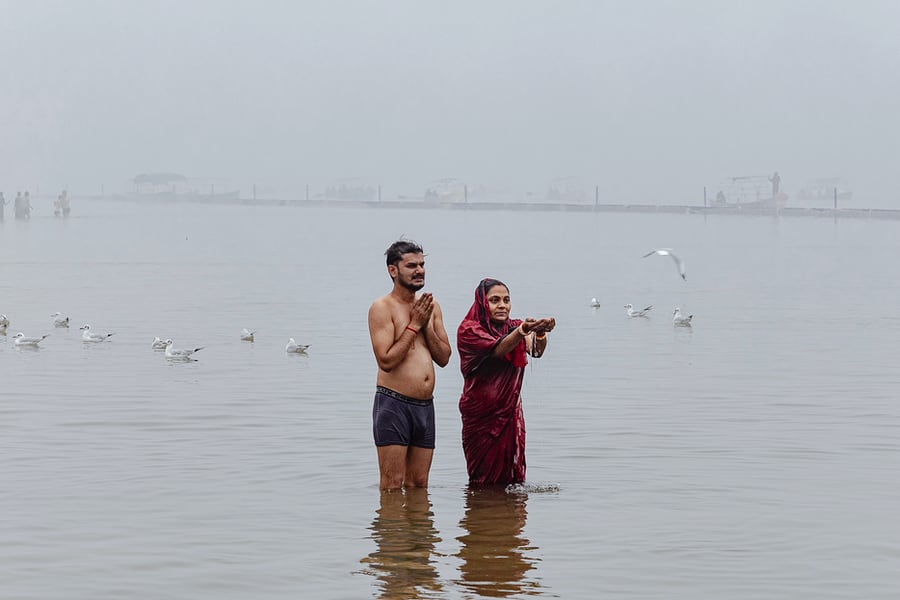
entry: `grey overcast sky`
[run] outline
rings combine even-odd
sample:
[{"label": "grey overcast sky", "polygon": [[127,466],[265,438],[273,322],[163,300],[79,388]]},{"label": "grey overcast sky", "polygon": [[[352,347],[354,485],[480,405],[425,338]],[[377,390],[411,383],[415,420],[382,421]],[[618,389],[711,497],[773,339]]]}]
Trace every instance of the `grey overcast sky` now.
[{"label": "grey overcast sky", "polygon": [[612,201],[688,202],[726,176],[780,172],[785,190],[795,193],[806,177],[838,175],[850,178],[857,195],[899,205],[900,2],[809,0],[787,1],[431,1],[33,0],[0,0],[0,189],[68,186],[84,193],[121,188],[138,172],[167,171],[242,184],[254,181],[284,190],[356,175],[417,191],[430,180],[453,176],[475,184],[507,185],[543,191],[553,177],[576,176]]}]

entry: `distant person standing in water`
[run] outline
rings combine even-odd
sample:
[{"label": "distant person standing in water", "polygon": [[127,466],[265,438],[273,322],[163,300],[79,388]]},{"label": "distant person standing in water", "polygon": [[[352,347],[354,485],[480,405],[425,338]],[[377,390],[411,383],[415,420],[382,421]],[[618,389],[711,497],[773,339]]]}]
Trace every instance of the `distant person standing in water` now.
[{"label": "distant person standing in water", "polygon": [[63,217],[68,217],[70,213],[70,202],[67,194],[67,190],[64,189],[60,196],[60,205]]},{"label": "distant person standing in water", "polygon": [[781,179],[777,171],[768,179],[772,184],[772,196],[773,198],[779,194],[780,184]]},{"label": "distant person standing in water", "polygon": [[0,221],[4,220],[5,207],[8,203],[8,200],[6,200],[3,194],[3,192],[0,192]]},{"label": "distant person standing in water", "polygon": [[369,309],[368,322],[371,340],[378,368],[373,411],[373,432],[378,458],[381,490],[405,487],[427,487],[435,443],[435,426],[433,396],[435,381],[434,362],[443,367],[448,364],[451,354],[449,339],[445,330],[440,306],[430,293],[415,294],[425,286],[425,260],[422,248],[413,241],[401,240],[392,244],[385,252],[387,269],[394,284],[391,292],[375,300]]},{"label": "distant person standing in water", "polygon": [[458,328],[457,343],[464,383],[464,388],[459,404],[462,421],[462,440],[470,485],[505,485],[524,482],[526,473],[525,450],[525,427],[521,396],[521,390],[528,354],[537,359],[547,350],[548,334],[556,325],[554,317],[521,320],[510,318],[511,303],[508,286],[497,280],[488,278],[482,280],[476,289],[474,302]]},{"label": "distant person standing in water", "polygon": [[16,219],[24,218],[25,214],[25,210],[24,205],[25,200],[22,195],[20,190],[18,191],[14,200],[14,215]]},{"label": "distant person standing in water", "polygon": [[58,196],[57,200],[54,203],[54,216],[61,217],[67,217],[70,212],[70,206],[66,190],[63,190]]}]

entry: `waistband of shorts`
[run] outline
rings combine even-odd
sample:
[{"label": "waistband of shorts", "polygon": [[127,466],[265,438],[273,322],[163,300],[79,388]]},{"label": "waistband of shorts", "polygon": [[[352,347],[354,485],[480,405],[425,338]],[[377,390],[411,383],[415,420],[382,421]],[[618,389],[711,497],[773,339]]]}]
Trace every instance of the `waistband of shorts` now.
[{"label": "waistband of shorts", "polygon": [[380,393],[401,401],[411,404],[421,406],[433,405],[433,397],[426,400],[409,397],[393,390],[382,386],[376,386],[376,393]]}]

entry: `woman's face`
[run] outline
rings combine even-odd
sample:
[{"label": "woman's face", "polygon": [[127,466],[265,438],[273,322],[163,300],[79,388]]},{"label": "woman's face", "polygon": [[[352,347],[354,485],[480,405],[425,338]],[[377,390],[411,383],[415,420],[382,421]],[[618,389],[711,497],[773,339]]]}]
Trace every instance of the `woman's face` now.
[{"label": "woman's face", "polygon": [[506,322],[509,317],[509,313],[511,304],[508,289],[503,285],[498,285],[493,286],[487,290],[486,297],[489,315],[489,319],[493,322],[501,324]]}]

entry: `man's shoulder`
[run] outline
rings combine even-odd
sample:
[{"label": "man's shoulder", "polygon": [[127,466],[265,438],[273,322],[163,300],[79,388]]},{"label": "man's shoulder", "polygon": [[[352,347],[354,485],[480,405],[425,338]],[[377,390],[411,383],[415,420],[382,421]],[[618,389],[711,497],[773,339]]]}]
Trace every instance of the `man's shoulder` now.
[{"label": "man's shoulder", "polygon": [[370,312],[377,312],[390,311],[395,303],[389,294],[376,298],[372,303],[370,307]]},{"label": "man's shoulder", "polygon": [[390,300],[390,296],[388,293],[387,295],[381,296],[373,300],[372,305],[372,306],[389,304]]}]

